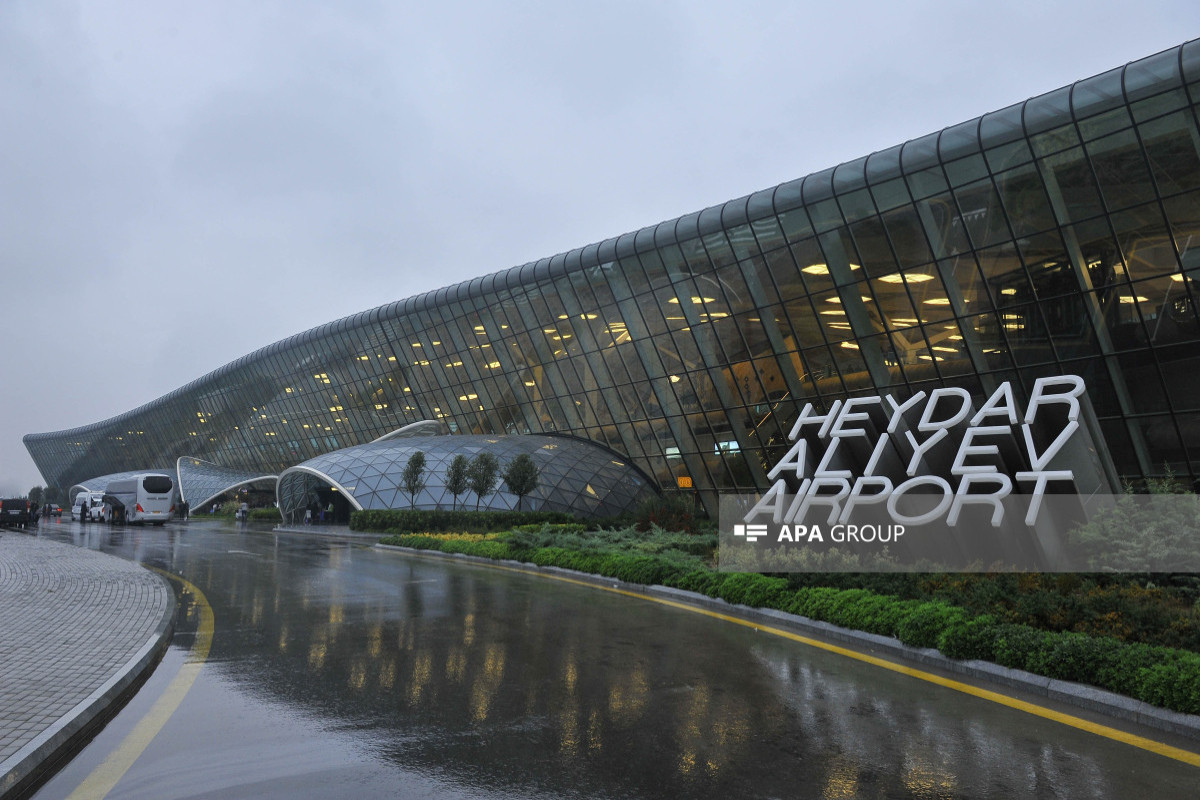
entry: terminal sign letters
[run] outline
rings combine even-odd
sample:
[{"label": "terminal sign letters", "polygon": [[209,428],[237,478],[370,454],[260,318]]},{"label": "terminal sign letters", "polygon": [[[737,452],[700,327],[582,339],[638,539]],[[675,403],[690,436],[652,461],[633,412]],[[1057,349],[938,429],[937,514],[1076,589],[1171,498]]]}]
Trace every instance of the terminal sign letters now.
[{"label": "terminal sign letters", "polygon": [[[1048,487],[1075,480],[1072,470],[1049,466],[1080,428],[1080,413],[1086,385],[1078,375],[1037,378],[1026,409],[1019,408],[1010,382],[1001,383],[977,411],[968,390],[952,387],[919,392],[901,403],[890,395],[836,400],[824,415],[807,404],[789,433],[790,448],[768,473],[771,486],[746,515],[744,521],[793,525],[817,518],[829,525],[846,524],[857,509],[883,511],[896,523],[917,525],[941,519],[954,526],[966,505],[978,505],[991,510],[991,526],[1000,526],[1005,512],[1004,500],[1012,494],[1029,496],[1024,523],[1033,526]],[[916,513],[909,507],[918,500]]]}]

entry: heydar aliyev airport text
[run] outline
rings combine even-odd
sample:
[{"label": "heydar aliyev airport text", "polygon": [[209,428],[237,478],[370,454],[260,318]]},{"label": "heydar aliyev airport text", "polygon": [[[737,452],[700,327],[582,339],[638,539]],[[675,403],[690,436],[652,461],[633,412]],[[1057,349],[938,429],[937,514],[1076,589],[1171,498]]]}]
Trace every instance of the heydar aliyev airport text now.
[{"label": "heydar aliyev airport text", "polygon": [[[1076,478],[1073,470],[1050,467],[1055,458],[1079,431],[1084,382],[1076,375],[1038,378],[1024,410],[1017,402],[1010,382],[1001,383],[977,411],[967,390],[953,387],[922,391],[901,402],[890,395],[836,400],[824,415],[807,404],[789,433],[790,449],[769,471],[770,487],[744,516],[745,525],[770,522],[773,529],[785,525],[788,536],[796,537],[798,524],[809,538],[814,524],[849,526],[857,512],[886,510],[886,518],[896,526],[917,525],[938,520],[953,527],[968,506],[980,506],[990,512],[991,526],[1001,526],[1013,500],[1023,499],[1024,525],[1034,525],[1048,488],[1063,489]],[[865,532],[878,537],[903,535],[903,528]],[[933,464],[949,464],[943,474],[936,474]]]}]

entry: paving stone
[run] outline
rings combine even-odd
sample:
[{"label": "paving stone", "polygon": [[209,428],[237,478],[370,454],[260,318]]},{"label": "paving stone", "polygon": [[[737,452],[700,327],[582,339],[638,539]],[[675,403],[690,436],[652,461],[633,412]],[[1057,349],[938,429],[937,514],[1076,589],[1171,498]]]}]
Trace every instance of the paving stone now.
[{"label": "paving stone", "polygon": [[[63,717],[116,678],[120,682],[135,677],[122,674],[147,668],[138,658],[157,637],[160,645],[169,631],[167,623],[176,598],[166,580],[135,563],[109,555],[17,533],[0,530],[0,797],[33,768],[29,759],[50,756],[21,752],[49,731],[80,722]],[[94,717],[106,709],[97,706],[84,712]],[[110,704],[115,696],[100,699]]]}]

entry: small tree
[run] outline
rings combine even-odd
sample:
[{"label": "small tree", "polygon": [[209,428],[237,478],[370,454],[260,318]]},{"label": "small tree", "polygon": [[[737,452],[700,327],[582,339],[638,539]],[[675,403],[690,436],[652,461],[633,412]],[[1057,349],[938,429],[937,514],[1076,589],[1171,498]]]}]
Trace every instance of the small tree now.
[{"label": "small tree", "polygon": [[468,483],[471,491],[477,495],[476,511],[478,509],[482,497],[491,493],[495,490],[499,467],[498,460],[492,453],[485,451],[479,453],[472,459],[468,468]]},{"label": "small tree", "polygon": [[28,497],[31,506],[35,508],[40,508],[43,502],[43,497],[44,489],[40,486],[35,486],[29,490]]},{"label": "small tree", "polygon": [[534,491],[537,487],[539,475],[539,470],[530,455],[522,453],[511,460],[503,473],[502,477],[507,490],[518,497],[517,511],[522,510],[523,498]]},{"label": "small tree", "polygon": [[425,474],[425,454],[421,451],[416,451],[410,457],[402,474],[402,484],[404,489],[410,496],[410,508],[415,509],[415,495],[424,489],[426,483]]},{"label": "small tree", "polygon": [[460,453],[455,456],[446,472],[445,481],[445,487],[454,496],[454,508],[457,509],[457,498],[469,489],[468,480],[469,461],[465,455]]}]

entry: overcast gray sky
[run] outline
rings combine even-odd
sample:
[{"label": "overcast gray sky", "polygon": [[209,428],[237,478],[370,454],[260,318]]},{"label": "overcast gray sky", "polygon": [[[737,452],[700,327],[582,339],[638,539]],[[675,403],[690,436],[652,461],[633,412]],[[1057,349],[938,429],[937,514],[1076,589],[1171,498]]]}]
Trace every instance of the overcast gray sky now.
[{"label": "overcast gray sky", "polygon": [[[43,482],[20,437],[89,424],[131,410],[260,347],[339,317],[656,223],[879,150],[1200,36],[1196,0],[1181,2],[746,2],[382,2],[77,2],[3,0],[0,9],[0,336],[4,347],[0,418],[0,493],[22,492]],[[112,369],[107,353],[142,366],[130,374]]]}]

